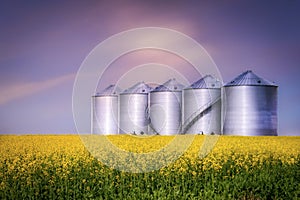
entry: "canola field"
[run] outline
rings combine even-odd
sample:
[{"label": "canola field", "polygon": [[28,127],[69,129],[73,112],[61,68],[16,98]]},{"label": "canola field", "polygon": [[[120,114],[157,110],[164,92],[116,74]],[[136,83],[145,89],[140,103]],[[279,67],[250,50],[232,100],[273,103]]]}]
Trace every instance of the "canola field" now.
[{"label": "canola field", "polygon": [[[154,156],[152,161],[146,160],[137,161],[130,153],[119,157],[111,151],[99,146],[100,143],[92,143],[98,139],[94,137],[71,135],[32,135],[16,136],[2,135],[0,139],[0,199],[300,199],[300,137],[245,137],[221,136],[211,143],[211,148],[203,148],[208,136],[194,136],[191,145],[181,156],[177,152],[181,145],[174,145],[166,154],[161,154],[159,158]],[[111,143],[123,151],[146,155],[147,153],[156,152],[169,145],[176,139],[183,145],[189,136],[162,136],[140,137],[124,135],[106,137]],[[138,173],[117,169],[118,164],[125,162],[130,169],[152,170],[151,166],[157,166],[168,159],[172,161],[157,169]],[[98,160],[99,156],[105,159],[104,163]],[[174,160],[170,159],[175,155]],[[94,153],[91,148],[95,149]]]}]

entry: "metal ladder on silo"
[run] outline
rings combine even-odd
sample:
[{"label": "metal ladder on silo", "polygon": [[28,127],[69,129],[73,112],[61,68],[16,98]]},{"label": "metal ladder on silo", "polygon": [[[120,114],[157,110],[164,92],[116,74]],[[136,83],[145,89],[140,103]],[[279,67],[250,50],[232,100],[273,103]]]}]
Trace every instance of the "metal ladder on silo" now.
[{"label": "metal ladder on silo", "polygon": [[200,119],[202,114],[221,99],[221,95],[211,101],[201,107],[196,111],[189,116],[187,120],[186,120],[182,126],[182,134],[185,134],[193,125],[197,121]]}]

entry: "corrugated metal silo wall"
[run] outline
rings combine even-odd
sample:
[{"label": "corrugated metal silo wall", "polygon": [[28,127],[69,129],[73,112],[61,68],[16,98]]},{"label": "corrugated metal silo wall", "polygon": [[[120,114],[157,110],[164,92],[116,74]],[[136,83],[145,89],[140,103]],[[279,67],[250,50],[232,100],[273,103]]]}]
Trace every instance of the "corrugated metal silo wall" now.
[{"label": "corrugated metal silo wall", "polygon": [[120,133],[133,133],[138,135],[143,134],[147,134],[148,132],[148,126],[149,122],[147,110],[148,110],[148,94],[146,93],[144,94],[120,94],[120,99],[119,112],[120,116],[119,121],[120,129]]},{"label": "corrugated metal silo wall", "polygon": [[150,92],[150,117],[151,121],[150,126],[150,130],[153,135],[157,133],[161,135],[171,135],[180,134],[181,130],[181,108],[182,104],[181,91],[173,91],[175,92],[168,91],[164,91],[160,92]]},{"label": "corrugated metal silo wall", "polygon": [[[187,89],[183,90],[183,122],[186,122],[189,117],[198,110],[203,108],[218,97],[219,99],[221,95],[221,91],[220,87],[215,89]],[[213,133],[217,134],[221,134],[221,99],[219,101],[206,110],[192,126],[188,129],[186,133],[193,134],[203,133],[204,134],[209,134]]]},{"label": "corrugated metal silo wall", "polygon": [[242,135],[247,136],[270,135],[277,135],[277,87],[267,86],[229,86],[223,88],[223,116],[224,120],[223,135]]},{"label": "corrugated metal silo wall", "polygon": [[92,134],[101,134],[105,135],[112,134],[118,134],[118,96],[114,95],[110,96],[97,96],[92,97]]}]

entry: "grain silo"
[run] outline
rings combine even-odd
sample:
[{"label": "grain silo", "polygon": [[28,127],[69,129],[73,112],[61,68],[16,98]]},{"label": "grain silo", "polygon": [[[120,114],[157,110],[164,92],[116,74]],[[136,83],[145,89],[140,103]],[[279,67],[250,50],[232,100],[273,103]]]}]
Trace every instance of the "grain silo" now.
[{"label": "grain silo", "polygon": [[210,75],[207,75],[202,78],[183,90],[183,122],[182,133],[197,134],[221,134],[221,89],[222,85],[220,81]]},{"label": "grain silo", "polygon": [[152,91],[150,93],[150,119],[151,121],[149,129],[152,134],[169,135],[179,134],[181,131],[181,118],[182,94],[181,90],[182,90],[184,86],[176,81],[176,79],[170,79],[164,84],[157,87]]},{"label": "grain silo", "polygon": [[223,130],[223,134],[228,135],[242,135],[246,136],[269,135],[277,135],[277,86],[275,84],[257,76],[251,71],[246,71],[224,86],[223,95],[222,94],[224,125]]},{"label": "grain silo", "polygon": [[92,134],[101,134],[105,135],[112,134],[118,134],[118,93],[120,92],[120,88],[119,88],[114,85],[111,85],[105,89],[101,92],[96,94],[97,95],[92,96],[92,114],[91,127]]},{"label": "grain silo", "polygon": [[148,132],[149,117],[148,110],[148,94],[152,88],[143,82],[140,82],[124,91],[120,95],[119,112],[119,116],[120,133],[128,133],[140,135],[141,134],[147,134]]}]

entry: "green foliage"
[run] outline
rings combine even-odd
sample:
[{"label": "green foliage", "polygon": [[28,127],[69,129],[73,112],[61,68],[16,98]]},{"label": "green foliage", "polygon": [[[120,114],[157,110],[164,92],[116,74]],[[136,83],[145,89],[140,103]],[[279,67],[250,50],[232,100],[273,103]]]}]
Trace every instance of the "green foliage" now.
[{"label": "green foliage", "polygon": [[[221,169],[217,170],[213,169],[203,170],[201,164],[197,165],[190,163],[187,159],[187,167],[186,171],[181,171],[174,166],[169,166],[161,170],[148,173],[138,174],[125,173],[105,167],[94,158],[89,162],[83,162],[75,158],[73,163],[67,166],[57,163],[57,158],[53,158],[49,155],[48,161],[41,164],[32,166],[33,170],[23,172],[21,168],[17,168],[12,172],[8,173],[10,164],[1,165],[1,173],[2,185],[5,181],[6,186],[1,185],[0,196],[1,199],[295,199],[299,198],[300,192],[299,182],[300,178],[300,160],[298,156],[293,164],[287,164],[277,159],[273,158],[253,167],[249,168],[237,165],[234,160],[228,160],[224,162]],[[7,163],[12,161],[6,160]],[[18,163],[22,163],[22,159]]]},{"label": "green foliage", "polygon": [[[206,157],[202,158],[199,149],[203,143],[205,136],[197,136],[191,146],[180,158],[170,165],[155,171],[137,174],[121,172],[106,166],[93,157],[87,150],[78,136],[0,136],[0,199],[84,199],[195,199],[300,199],[300,150],[299,145],[300,137],[221,137],[213,150]],[[147,137],[113,136],[108,138],[116,145],[128,151],[133,150],[140,153],[154,151],[168,144],[174,138],[163,136]],[[137,164],[133,157],[124,157],[131,166]],[[154,159],[154,164],[162,161],[164,157],[160,159]],[[115,161],[119,161],[117,157],[107,157]]]}]

